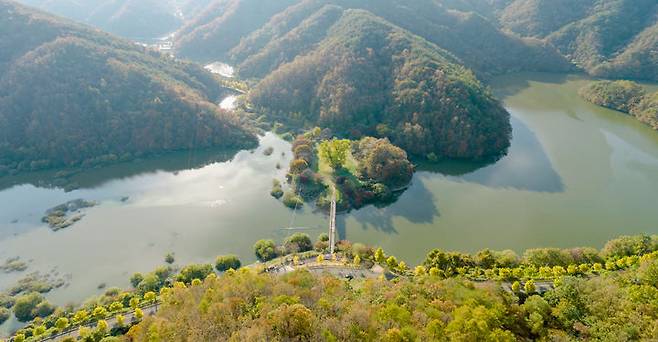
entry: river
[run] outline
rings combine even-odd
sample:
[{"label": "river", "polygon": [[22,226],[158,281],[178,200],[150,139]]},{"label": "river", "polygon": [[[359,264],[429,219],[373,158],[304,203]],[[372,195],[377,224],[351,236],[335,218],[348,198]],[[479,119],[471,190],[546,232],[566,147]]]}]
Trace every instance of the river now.
[{"label": "river", "polygon": [[[601,246],[606,240],[623,234],[658,233],[658,212],[655,205],[658,192],[658,133],[625,115],[586,103],[577,96],[577,89],[588,81],[579,75],[519,74],[494,79],[491,87],[512,115],[513,141],[508,155],[493,164],[453,163],[419,167],[410,187],[395,203],[383,208],[371,206],[339,216],[337,221],[339,237],[384,247],[386,251],[411,264],[421,261],[427,251],[433,248],[471,252],[484,248],[521,250],[539,246]],[[55,172],[44,172],[0,179],[0,261],[17,255],[30,263],[27,272],[0,274],[0,286],[6,287],[25,274],[34,271],[56,274],[67,279],[67,285],[48,294],[49,299],[58,304],[81,300],[100,291],[98,285],[127,287],[130,274],[137,271],[146,272],[163,263],[164,255],[173,251],[177,263],[212,262],[217,255],[232,253],[241,257],[244,264],[253,261],[252,246],[257,239],[272,238],[279,241],[293,232],[282,227],[308,227],[303,230],[314,238],[328,229],[327,216],[308,207],[294,214],[269,195],[273,178],[283,179],[291,155],[289,144],[272,134],[266,134],[255,151],[188,151],[154,159],[91,170],[72,177],[80,189],[69,192],[59,188],[46,186]],[[100,205],[86,210],[86,216],[73,226],[54,233],[39,220],[48,208],[76,198],[98,201]],[[274,153],[266,157],[263,150],[274,147]]]}]

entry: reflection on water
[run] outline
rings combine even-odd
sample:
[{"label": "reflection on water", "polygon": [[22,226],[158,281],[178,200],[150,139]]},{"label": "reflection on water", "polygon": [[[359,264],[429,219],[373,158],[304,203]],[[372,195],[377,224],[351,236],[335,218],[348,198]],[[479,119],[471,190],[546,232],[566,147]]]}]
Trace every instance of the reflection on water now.
[{"label": "reflection on water", "polygon": [[456,181],[475,182],[489,187],[504,188],[512,188],[520,190],[543,192],[562,192],[564,188],[559,175],[553,168],[551,163],[536,136],[519,118],[512,113],[511,122],[513,129],[513,139],[507,155],[494,162],[486,163],[461,162],[457,161],[448,161],[436,164],[422,165],[419,170],[437,172],[449,176]]},{"label": "reflection on water", "polygon": [[[658,188],[658,134],[630,117],[585,103],[577,96],[577,89],[587,81],[579,76],[524,74],[503,77],[494,83],[494,88],[512,114],[513,140],[508,155],[493,163],[445,163],[431,167],[420,166],[408,190],[387,206],[369,206],[340,215],[337,220],[340,238],[381,246],[389,253],[412,264],[421,261],[427,251],[437,247],[449,250],[473,251],[484,248],[521,250],[537,246],[600,246],[608,239],[623,234],[658,233],[658,211],[654,209]],[[99,291],[98,284],[127,287],[131,272],[148,271],[161,264],[166,253],[175,252],[177,264],[212,261],[219,254],[237,254],[246,264],[255,260],[252,251],[253,242],[264,237],[281,241],[292,232],[281,227],[301,227],[314,238],[329,229],[326,214],[306,205],[295,214],[269,195],[273,178],[284,180],[286,167],[291,160],[290,144],[268,133],[256,150],[235,152],[194,151],[66,175],[59,174],[64,183],[76,183],[77,190],[64,192],[61,181],[53,182],[56,173],[45,172],[0,179],[0,259],[17,256],[30,261],[28,272],[47,272],[56,267],[61,274],[71,274],[70,285],[47,295],[57,304],[80,300]],[[46,209],[75,198],[99,201],[100,205],[89,209],[83,220],[64,230],[53,232],[39,220]],[[0,274],[0,287],[7,287],[22,274]],[[263,150],[274,147],[274,153],[266,157]]]},{"label": "reflection on water", "polygon": [[347,217],[356,221],[362,230],[366,231],[370,229],[387,234],[401,234],[398,230],[401,227],[396,227],[393,220],[395,218],[402,218],[414,224],[432,224],[439,215],[437,200],[432,192],[427,189],[423,181],[417,180],[412,183],[394,202],[386,205],[372,206],[352,212],[348,215],[337,216],[337,230],[340,239],[349,239],[349,235],[346,230],[347,224]]},{"label": "reflection on water", "polygon": [[137,175],[153,173],[158,171],[177,172],[183,170],[198,169],[204,166],[230,160],[239,150],[215,149],[207,149],[203,150],[193,150],[170,153],[160,157],[155,157],[111,165],[101,168],[91,169],[51,170],[20,174],[16,176],[0,177],[0,191],[18,185],[30,184],[35,187],[44,188],[52,188],[63,187],[69,184],[75,184],[77,188],[90,188],[99,186],[108,181],[126,178]]}]

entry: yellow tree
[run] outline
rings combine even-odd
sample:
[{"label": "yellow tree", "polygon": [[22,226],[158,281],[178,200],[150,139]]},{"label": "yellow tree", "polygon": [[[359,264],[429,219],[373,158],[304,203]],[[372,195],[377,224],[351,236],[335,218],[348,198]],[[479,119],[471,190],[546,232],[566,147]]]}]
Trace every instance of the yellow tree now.
[{"label": "yellow tree", "polygon": [[319,151],[322,158],[328,162],[333,169],[337,169],[345,165],[347,158],[348,153],[351,148],[351,144],[350,140],[344,139],[337,139],[333,138],[335,139],[322,141],[319,146]]}]

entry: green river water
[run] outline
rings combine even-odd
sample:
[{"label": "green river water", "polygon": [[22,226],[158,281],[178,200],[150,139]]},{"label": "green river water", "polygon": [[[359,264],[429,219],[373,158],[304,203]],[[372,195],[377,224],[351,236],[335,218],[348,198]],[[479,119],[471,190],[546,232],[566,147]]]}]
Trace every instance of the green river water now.
[{"label": "green river water", "polygon": [[[494,79],[491,87],[512,115],[513,141],[508,155],[494,164],[445,163],[428,167],[420,166],[409,189],[393,204],[383,208],[371,206],[338,216],[339,238],[381,246],[387,251],[410,264],[419,263],[430,248],[472,252],[482,248],[523,250],[532,247],[601,246],[606,240],[623,234],[658,233],[658,133],[625,115],[589,104],[579,98],[576,90],[588,80],[576,75],[518,74]],[[251,247],[257,239],[272,238],[279,241],[295,231],[284,227],[300,227],[314,238],[328,229],[327,216],[307,207],[294,214],[269,195],[273,177],[283,179],[285,171],[275,168],[278,163],[285,169],[291,155],[289,144],[268,133],[255,151],[226,152],[196,151],[174,154],[165,157],[88,171],[71,178],[81,186],[73,192],[46,186],[54,171],[0,179],[0,260],[17,256],[29,263],[29,269],[22,273],[0,274],[0,287],[6,287],[27,273],[36,271],[65,279],[68,285],[47,294],[54,303],[76,302],[99,292],[98,285],[127,287],[130,274],[137,271],[146,272],[162,264],[165,253],[174,252],[177,264],[213,261],[217,254],[238,254],[246,264],[254,260]],[[98,201],[100,205],[87,210],[83,220],[66,229],[54,233],[40,221],[46,209],[76,198]],[[262,153],[267,147],[275,148],[271,157]]]}]

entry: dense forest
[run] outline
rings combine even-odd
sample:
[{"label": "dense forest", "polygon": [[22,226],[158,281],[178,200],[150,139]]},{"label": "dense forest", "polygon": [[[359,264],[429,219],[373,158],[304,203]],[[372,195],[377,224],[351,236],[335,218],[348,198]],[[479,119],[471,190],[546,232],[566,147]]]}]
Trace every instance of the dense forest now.
[{"label": "dense forest", "polygon": [[290,0],[273,2],[263,6],[258,0],[215,0],[205,11],[178,33],[176,44],[181,55],[201,60],[231,60],[236,64],[243,64],[245,75],[259,76],[262,70],[250,71],[254,59],[266,59],[270,64],[290,57],[300,51],[277,51],[282,42],[296,40],[310,44],[314,43],[304,32],[308,30],[323,30],[321,14],[317,12],[326,5],[333,5],[348,9],[364,9],[445,49],[457,57],[467,66],[483,76],[513,71],[568,71],[578,67],[593,75],[607,77],[658,80],[658,20],[658,4],[652,0],[584,0],[580,1],[558,0],[421,0],[415,1],[385,0],[376,2],[363,0]]},{"label": "dense forest", "polygon": [[186,19],[194,16],[209,4],[210,0],[87,0],[83,1],[67,0],[19,0],[19,2],[68,18],[97,27],[107,32],[139,40],[162,37],[178,29]]},{"label": "dense forest", "polygon": [[[462,0],[443,1],[423,0],[414,1],[386,0],[376,2],[364,0],[289,0],[263,3],[257,0],[216,0],[206,11],[177,33],[176,48],[181,55],[204,61],[233,59],[234,63],[239,64],[269,44],[268,50],[275,49],[279,39],[291,40],[308,39],[301,34],[292,31],[322,30],[318,11],[326,5],[333,5],[348,9],[361,9],[366,10],[449,51],[458,57],[469,67],[484,75],[516,70],[559,71],[571,70],[570,64],[551,47],[536,39],[521,39],[505,33],[498,29],[495,23],[473,12],[460,12],[491,7],[474,1]],[[310,24],[314,21],[316,26]]]},{"label": "dense forest", "polygon": [[486,158],[504,153],[509,144],[510,134],[509,115],[470,71],[459,65],[457,60],[448,53],[434,45],[365,11],[348,9],[331,28],[325,38],[309,53],[281,66],[262,80],[250,94],[249,98],[255,105],[276,118],[294,125],[318,125],[357,138],[363,135],[386,137],[412,155],[439,158]]},{"label": "dense forest", "polygon": [[642,122],[648,125],[658,131],[658,92],[648,94],[641,85],[631,81],[598,81],[591,83],[580,90],[580,95],[586,100],[594,104],[630,114]]},{"label": "dense forest", "polygon": [[221,146],[241,147],[256,143],[253,134],[242,125],[234,114],[223,112],[214,104],[225,93],[217,79],[196,65],[179,61],[133,44],[7,1],[0,1],[0,25],[3,29],[3,37],[0,41],[0,173],[53,167],[79,165],[88,166],[172,150]]},{"label": "dense forest", "polygon": [[[205,62],[219,60],[241,64],[251,57],[272,62],[290,57],[295,51],[281,51],[282,55],[266,55],[277,51],[278,40],[305,39],[300,31],[311,29],[322,30],[318,11],[326,5],[333,5],[348,9],[364,9],[449,51],[482,76],[514,71],[568,71],[574,69],[572,63],[593,75],[605,77],[658,80],[658,37],[658,4],[651,0],[423,0],[408,2],[397,0],[370,1],[364,0],[289,0],[275,1],[243,0],[172,0],[164,1],[106,0],[82,1],[62,0],[21,0],[27,4],[95,26],[109,32],[133,38],[162,36],[182,26],[176,33],[176,48],[180,55]],[[247,71],[246,76],[258,75],[263,71]],[[253,60],[243,65],[243,70],[250,70]],[[307,27],[314,22],[316,27]],[[261,53],[267,45],[271,46]]]},{"label": "dense forest", "polygon": [[329,341],[476,341],[569,340],[578,338],[604,341],[647,340],[656,339],[654,326],[658,311],[655,305],[658,261],[652,260],[643,263],[636,270],[592,278],[565,277],[557,288],[543,296],[532,295],[519,304],[512,295],[501,291],[493,284],[480,284],[454,279],[445,280],[427,275],[393,282],[385,280],[368,280],[360,284],[349,284],[331,276],[317,276],[301,271],[278,278],[241,271],[218,279],[211,279],[196,287],[173,290],[157,316],[149,317],[130,331],[129,336],[136,341],[176,341],[197,340],[215,341],[262,340]]},{"label": "dense forest", "polygon": [[[482,250],[472,255],[435,249],[429,252],[422,264],[411,268],[381,249],[347,241],[337,242],[337,260],[325,260],[328,237],[324,233],[314,244],[307,234],[297,233],[290,236],[280,246],[271,240],[259,240],[254,246],[254,253],[264,262],[243,268],[239,259],[230,255],[217,257],[215,264],[192,264],[179,269],[163,266],[147,274],[136,273],[130,279],[134,290],[108,289],[104,295],[89,300],[81,307],[54,308],[36,294],[27,294],[16,298],[12,308],[22,317],[22,313],[41,315],[16,334],[17,341],[35,341],[73,326],[86,325],[78,331],[83,341],[397,341],[514,341],[525,340],[558,341],[583,340],[612,341],[654,340],[658,337],[655,324],[658,319],[658,236],[624,236],[610,241],[600,250],[593,248],[538,248],[526,250],[521,257],[512,251]],[[341,277],[316,270],[322,264],[328,269],[384,269],[386,276],[357,278]],[[274,265],[288,259],[298,269],[280,275],[265,272],[267,265]],[[143,309],[160,302],[158,311],[154,316],[145,315]],[[126,315],[133,312],[138,319],[134,322],[128,321]],[[315,271],[310,271],[309,257],[313,258]],[[112,326],[108,324],[113,317],[118,323]],[[271,260],[282,254],[287,256]]]},{"label": "dense forest", "polygon": [[658,3],[653,0],[584,0],[580,1],[560,0],[515,0],[499,12],[500,25],[520,35],[544,40],[554,46],[572,61],[593,75],[605,77],[658,80]]}]

